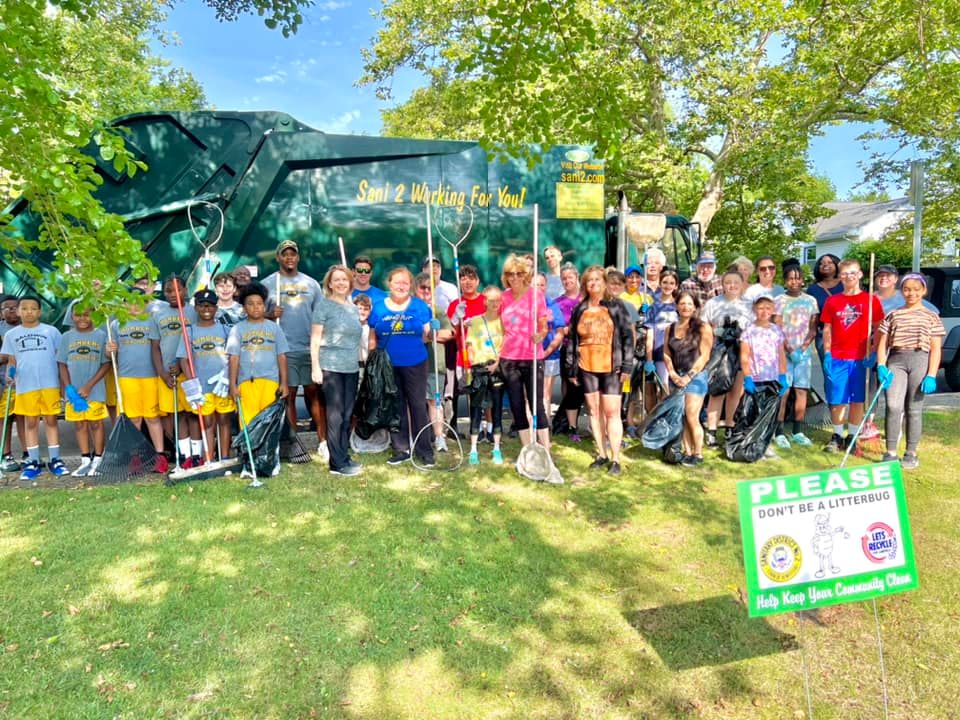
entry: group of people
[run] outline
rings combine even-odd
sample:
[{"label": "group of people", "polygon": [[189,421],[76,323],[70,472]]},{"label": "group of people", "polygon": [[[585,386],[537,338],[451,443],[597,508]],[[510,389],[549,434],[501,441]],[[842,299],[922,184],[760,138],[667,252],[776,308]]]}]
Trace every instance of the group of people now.
[{"label": "group of people", "polygon": [[[703,446],[717,446],[734,422],[741,397],[769,384],[783,395],[792,387],[792,408],[784,398],[773,442],[779,447],[810,446],[803,423],[815,351],[822,366],[834,430],[826,451],[841,451],[862,419],[870,368],[887,391],[886,459],[896,458],[904,413],[906,418],[905,467],[916,467],[923,395],[934,389],[944,325],[924,301],[926,279],[909,273],[898,286],[896,268],[880,266],[873,296],[863,290],[860,264],[826,255],[818,260],[810,286],[798,261],[782,266],[782,286],[775,283],[778,267],[770,256],[753,262],[741,257],[720,275],[714,254],[702,253],[692,276],[682,281],[656,247],[624,272],[592,265],[580,274],[556,246],[544,250],[546,270],[535,274],[532,255],[510,255],[497,282],[484,286],[474,265],[460,265],[457,285],[443,280],[440,259],[426,257],[417,276],[404,266],[388,271],[384,290],[373,285],[374,260],[361,254],[348,265],[334,264],[319,282],[300,271],[300,246],[287,239],[276,248],[277,271],[256,282],[246,266],[212,277],[212,287],[188,296],[184,280],[173,276],[163,283],[163,297],[130,305],[128,320],[95,328],[89,313],[75,304],[66,312],[64,333],[41,321],[41,301],[33,297],[0,297],[5,423],[2,469],[33,481],[43,470],[39,448],[40,418],[46,430],[49,471],[58,476],[70,472],[60,457],[57,420],[63,403],[66,421],[75,423],[82,460],[73,475],[96,475],[104,449],[106,421],[119,404],[138,427],[143,424],[158,454],[156,471],[166,473],[165,437],[171,441],[180,467],[196,467],[213,455],[229,456],[235,412],[242,426],[279,398],[285,398],[289,419],[296,424],[299,387],[317,433],[320,455],[333,474],[353,476],[362,470],[351,454],[350,434],[365,362],[377,347],[389,358],[401,417],[390,433],[390,466],[415,460],[429,468],[446,445],[442,424],[457,427],[458,398],[467,395],[470,465],[480,465],[480,444],[490,443],[490,463],[502,465],[503,405],[509,405],[513,429],[523,446],[535,441],[550,450],[551,400],[559,389],[559,405],[552,426],[580,443],[579,416],[585,409],[594,445],[592,469],[620,475],[624,436],[637,434],[639,421],[673,390],[685,395],[681,464],[693,468],[703,463]],[[734,342],[737,357],[722,392],[710,394],[718,344]],[[14,423],[24,451],[21,463],[14,458],[10,443]],[[135,292],[150,292],[151,280],[137,280]],[[789,433],[782,423],[789,410],[793,425]],[[445,419],[439,398],[451,399]]]}]

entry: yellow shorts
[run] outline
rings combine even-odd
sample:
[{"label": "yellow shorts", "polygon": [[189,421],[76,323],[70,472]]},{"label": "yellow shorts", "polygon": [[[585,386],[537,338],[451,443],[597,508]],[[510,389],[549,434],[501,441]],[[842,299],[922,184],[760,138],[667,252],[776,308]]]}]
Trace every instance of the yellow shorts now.
[{"label": "yellow shorts", "polygon": [[158,389],[159,379],[155,377],[141,378],[131,378],[119,377],[119,384],[122,397],[124,413],[131,418],[157,418],[160,414],[158,399]]},{"label": "yellow shorts", "polygon": [[9,385],[0,395],[0,406],[5,410],[7,406],[8,396],[9,394],[10,410],[11,415],[15,414],[15,407],[16,391],[14,385]]},{"label": "yellow shorts", "polygon": [[244,424],[248,423],[260,412],[276,400],[279,384],[271,380],[260,378],[245,381],[239,385],[240,401],[242,408],[242,415]]},{"label": "yellow shorts", "polygon": [[48,388],[16,394],[15,399],[14,413],[25,417],[52,416],[60,415],[61,407],[61,396],[59,388]]},{"label": "yellow shorts", "polygon": [[212,393],[205,394],[205,402],[199,409],[199,414],[205,416],[209,416],[215,413],[224,414],[235,412],[236,405],[232,397],[225,397],[227,398],[217,396]]},{"label": "yellow shorts", "polygon": [[[160,413],[168,415],[174,413],[174,400],[173,389],[169,388],[166,383],[159,379],[157,383]],[[182,383],[185,378],[182,375],[177,378],[177,388],[178,412],[192,412],[192,408],[187,401],[182,388]]]},{"label": "yellow shorts", "polygon": [[112,367],[108,371],[104,378],[106,399],[106,405],[109,407],[116,407],[117,403],[116,386],[114,373]]},{"label": "yellow shorts", "polygon": [[73,410],[73,405],[69,402],[65,403],[65,420],[72,422],[88,421],[92,422],[101,421],[108,417],[107,408],[105,404],[97,401],[88,401],[89,408],[83,412],[77,412]]}]

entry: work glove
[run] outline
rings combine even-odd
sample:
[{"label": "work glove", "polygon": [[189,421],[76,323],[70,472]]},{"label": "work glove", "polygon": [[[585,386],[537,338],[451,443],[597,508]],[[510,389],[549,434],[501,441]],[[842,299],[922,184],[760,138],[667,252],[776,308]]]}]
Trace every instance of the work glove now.
[{"label": "work glove", "polygon": [[71,384],[66,387],[66,393],[68,400],[71,404],[76,412],[81,413],[86,412],[89,408],[89,404],[87,400],[80,395],[75,386]]},{"label": "work glove", "polygon": [[204,395],[201,383],[198,378],[193,378],[188,380],[184,380],[180,385],[189,404],[196,408],[201,407],[204,403]]},{"label": "work glove", "polygon": [[207,383],[213,386],[211,390],[212,394],[218,397],[225,398],[230,396],[229,379],[225,370],[222,371],[208,380]]},{"label": "work glove", "polygon": [[786,374],[778,374],[778,380],[779,386],[778,395],[782,397],[786,394],[790,387],[788,379]]},{"label": "work glove", "polygon": [[645,373],[650,374],[654,373],[656,369],[655,362],[648,360],[644,362],[643,369]]},{"label": "work glove", "polygon": [[926,375],[921,383],[920,388],[921,392],[925,394],[930,394],[936,391],[936,378],[930,375]]},{"label": "work glove", "polygon": [[462,321],[465,316],[467,308],[467,304],[465,300],[461,300],[457,305],[455,311],[455,316],[458,321]]},{"label": "work glove", "polygon": [[893,378],[893,374],[886,365],[878,365],[877,370],[877,374],[880,386],[883,390],[889,388]]},{"label": "work glove", "polygon": [[870,369],[877,365],[877,356],[875,352],[871,353],[861,361],[862,366],[866,369]]},{"label": "work glove", "polygon": [[756,392],[756,385],[752,376],[746,376],[744,380],[744,388],[745,392],[752,395]]}]

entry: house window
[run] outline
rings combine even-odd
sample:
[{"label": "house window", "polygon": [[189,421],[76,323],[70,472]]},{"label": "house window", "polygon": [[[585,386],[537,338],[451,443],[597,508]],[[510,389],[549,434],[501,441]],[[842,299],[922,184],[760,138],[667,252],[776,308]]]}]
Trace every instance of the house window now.
[{"label": "house window", "polygon": [[816,253],[817,249],[815,245],[805,245],[802,250],[802,260],[803,264],[807,264],[811,265],[815,263],[816,259]]}]

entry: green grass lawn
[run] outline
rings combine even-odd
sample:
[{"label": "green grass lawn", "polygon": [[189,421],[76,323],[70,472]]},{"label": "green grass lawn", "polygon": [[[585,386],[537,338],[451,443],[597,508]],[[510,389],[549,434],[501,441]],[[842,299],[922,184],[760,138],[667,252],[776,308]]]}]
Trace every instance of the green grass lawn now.
[{"label": "green grass lawn", "polygon": [[[827,608],[799,623],[794,614],[751,620],[739,596],[744,582],[735,491],[736,480],[820,468],[837,459],[816,450],[782,452],[782,459],[745,467],[714,459],[698,471],[667,467],[640,449],[628,450],[621,479],[587,474],[591,446],[558,444],[556,455],[569,483],[562,487],[540,486],[487,464],[447,474],[386,467],[382,457],[367,457],[361,478],[331,477],[320,464],[289,467],[263,491],[249,492],[237,477],[171,488],[153,484],[74,490],[0,492],[0,718],[804,718],[806,714],[798,636],[802,633],[817,718],[881,718],[882,710],[872,605],[865,603]],[[921,470],[905,475],[922,588],[879,601],[893,718],[954,718],[960,667],[960,583],[954,573],[960,551],[960,496],[956,414],[927,415]]]}]

